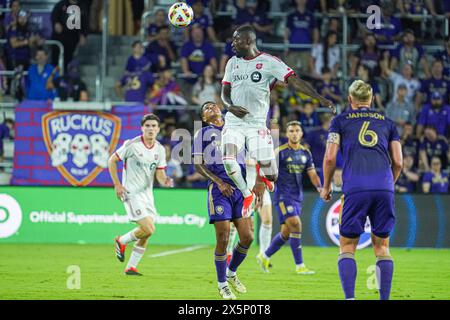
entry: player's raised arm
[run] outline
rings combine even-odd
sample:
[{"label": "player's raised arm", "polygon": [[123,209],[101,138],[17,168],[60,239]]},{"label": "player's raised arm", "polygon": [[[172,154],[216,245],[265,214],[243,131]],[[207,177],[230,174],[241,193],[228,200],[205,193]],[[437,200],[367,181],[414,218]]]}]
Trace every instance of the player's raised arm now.
[{"label": "player's raised arm", "polygon": [[396,182],[400,175],[402,170],[403,162],[402,147],[400,141],[396,140],[394,140],[389,143],[389,151],[392,163],[391,165],[394,179],[394,183]]},{"label": "player's raised arm", "polygon": [[296,90],[301,92],[309,96],[318,100],[319,100],[320,104],[327,107],[331,109],[331,110],[335,115],[336,111],[336,110],[331,101],[322,96],[307,82],[301,79],[294,75],[287,78],[287,80],[288,84],[292,85]]}]

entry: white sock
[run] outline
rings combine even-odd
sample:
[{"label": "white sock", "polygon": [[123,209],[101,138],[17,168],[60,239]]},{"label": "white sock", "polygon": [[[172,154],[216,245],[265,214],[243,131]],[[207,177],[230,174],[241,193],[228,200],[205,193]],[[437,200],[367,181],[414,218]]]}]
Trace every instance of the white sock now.
[{"label": "white sock", "polygon": [[227,282],[226,282],[218,282],[218,288],[221,289],[229,285],[228,284]]},{"label": "white sock", "polygon": [[262,252],[262,255],[264,259],[268,260],[271,258],[269,257],[264,253],[266,252]]},{"label": "white sock", "polygon": [[247,197],[251,195],[251,191],[248,189],[246,180],[244,179],[242,174],[241,169],[236,159],[237,158],[229,157],[223,157],[223,161],[224,167],[227,173],[227,174],[233,181],[237,187],[242,193],[244,197]]},{"label": "white sock", "polygon": [[233,224],[231,224],[230,228],[229,239],[227,247],[227,255],[231,255],[233,253],[235,238],[236,238],[237,230]]},{"label": "white sock", "polygon": [[133,241],[134,241],[138,240],[134,234],[135,229],[133,229],[133,230],[119,237],[119,242],[122,244],[127,244]]},{"label": "white sock", "polygon": [[265,224],[261,224],[259,232],[259,242],[260,252],[263,253],[265,252],[270,245],[271,241],[272,233],[272,226],[271,224],[267,225]]},{"label": "white sock", "polygon": [[297,268],[304,267],[305,267],[305,264],[303,263],[299,264],[296,265]]},{"label": "white sock", "polygon": [[232,277],[236,276],[236,272],[231,271],[228,267],[227,269],[226,274],[227,277]]},{"label": "white sock", "polygon": [[132,253],[129,260],[126,268],[128,269],[131,268],[131,267],[136,268],[145,252],[145,248],[139,247],[135,245],[133,248]]}]

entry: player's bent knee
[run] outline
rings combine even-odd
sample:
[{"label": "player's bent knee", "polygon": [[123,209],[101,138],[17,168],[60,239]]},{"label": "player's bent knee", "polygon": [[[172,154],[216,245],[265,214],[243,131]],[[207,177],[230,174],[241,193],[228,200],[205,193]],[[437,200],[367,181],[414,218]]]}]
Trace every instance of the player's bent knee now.
[{"label": "player's bent knee", "polygon": [[254,239],[254,237],[253,233],[249,233],[247,234],[242,236],[239,241],[242,245],[247,246],[247,247],[251,245]]}]

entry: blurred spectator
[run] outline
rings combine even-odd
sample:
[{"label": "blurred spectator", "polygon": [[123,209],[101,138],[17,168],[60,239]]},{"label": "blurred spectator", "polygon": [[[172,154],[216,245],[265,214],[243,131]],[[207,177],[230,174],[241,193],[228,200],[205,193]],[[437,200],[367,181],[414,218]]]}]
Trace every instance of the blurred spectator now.
[{"label": "blurred spectator", "polygon": [[442,61],[438,60],[434,60],[432,64],[432,70],[431,68],[432,76],[428,79],[422,80],[421,84],[420,93],[417,102],[420,106],[423,102],[428,104],[431,103],[431,97],[434,92],[440,92],[446,104],[449,100],[450,94],[450,81],[444,79],[443,72],[443,65]]},{"label": "blurred spectator", "polygon": [[68,65],[68,70],[64,75],[53,80],[53,76],[50,77],[52,83],[52,87],[56,88],[56,96],[62,101],[88,101],[88,94],[86,84],[81,80],[79,70],[79,64],[77,60],[72,60]]},{"label": "blurred spectator", "polygon": [[395,185],[395,191],[401,193],[411,193],[416,191],[416,187],[417,183],[420,179],[419,175],[417,173],[414,168],[414,158],[410,155],[406,155],[403,159],[403,166],[402,171]]},{"label": "blurred spectator", "polygon": [[171,41],[170,36],[169,27],[165,26],[159,27],[158,37],[155,41],[151,42],[147,47],[146,51],[148,56],[157,55],[159,60],[159,69],[155,70],[156,72],[160,69],[171,68],[171,64],[176,60],[177,56],[177,49],[175,43]]},{"label": "blurred spectator", "polygon": [[166,16],[166,12],[164,9],[161,9],[157,10],[154,17],[154,21],[149,24],[147,30],[147,40],[149,43],[158,39],[159,35],[158,34],[161,27],[167,26],[166,21],[167,17]]},{"label": "blurred spectator", "polygon": [[397,89],[396,95],[396,99],[388,103],[386,110],[386,116],[395,122],[397,126],[397,129],[400,135],[403,131],[403,126],[407,123],[415,123],[415,110],[414,106],[411,102],[406,100],[407,88],[405,84],[400,84]]},{"label": "blurred spectator", "polygon": [[[0,74],[0,102],[8,90],[8,79],[7,77]],[[1,71],[5,71],[7,70],[6,65],[4,61],[4,56],[0,54],[0,73]]]},{"label": "blurred spectator", "polygon": [[424,136],[420,144],[419,149],[419,154],[420,160],[424,166],[425,172],[430,170],[429,162],[430,163],[432,157],[439,157],[444,168],[447,167],[448,159],[449,155],[449,147],[447,142],[445,138],[438,136],[435,128],[431,126],[425,127]]},{"label": "blurred spectator", "polygon": [[305,138],[308,136],[309,132],[321,125],[320,124],[318,113],[316,112],[314,104],[311,102],[306,102],[303,106],[303,107],[299,109],[298,121],[300,121],[301,122],[304,133]]},{"label": "blurred spectator", "polygon": [[333,80],[335,79],[340,66],[340,60],[341,58],[339,46],[337,44],[337,35],[334,31],[329,31],[325,38],[324,43],[319,43],[314,45],[311,52],[310,67],[311,72],[313,77],[317,79],[322,79],[321,71],[324,66],[330,68]]},{"label": "blurred spectator", "polygon": [[449,185],[449,174],[441,170],[441,161],[439,157],[433,157],[431,161],[431,171],[424,173],[422,180],[422,187],[424,193],[447,193]]},{"label": "blurred spectator", "polygon": [[[426,9],[425,0],[397,0],[397,7],[402,14],[407,14],[422,15],[426,13]],[[402,19],[402,23],[406,28],[410,28],[413,33],[418,35],[421,34],[421,28],[422,18],[406,18],[406,17]]]},{"label": "blurred spectator", "polygon": [[[87,13],[87,9],[84,2],[80,0],[61,0],[56,3],[52,11],[51,17],[53,28],[52,40],[56,40],[61,42],[64,48],[64,69],[66,69],[68,64],[72,59],[78,44],[82,45],[82,46],[86,44],[86,38],[88,34],[88,29],[89,25]],[[68,28],[69,15],[67,12],[67,8],[72,5],[77,5],[80,9],[80,29],[75,28],[71,29]],[[57,66],[59,55],[59,48],[56,46],[52,46],[52,64]]]},{"label": "blurred spectator", "polygon": [[321,95],[330,100],[334,102],[334,104],[342,104],[343,100],[339,86],[335,81],[332,81],[332,74],[330,68],[326,67],[323,67],[321,72],[323,80],[318,83],[317,86],[317,90]]},{"label": "blurred spectator", "polygon": [[29,67],[31,58],[31,47],[41,43],[42,41],[37,35],[33,35],[30,28],[28,19],[30,15],[25,11],[21,10],[18,14],[17,18],[17,22],[10,26],[6,36],[8,41],[6,48],[8,69],[11,70],[20,66],[25,70]]},{"label": "blurred spectator", "polygon": [[177,186],[181,181],[183,177],[183,170],[182,170],[180,162],[172,157],[171,156],[171,149],[170,145],[164,145],[164,146],[166,153],[166,160],[167,166],[165,171],[167,176],[172,178],[174,181],[174,186]]},{"label": "blurred spectator", "polygon": [[14,120],[10,119],[11,118],[6,118],[0,125],[0,162],[3,162],[4,158],[4,149],[3,140],[6,139],[13,139],[14,135]]},{"label": "blurred spectator", "polygon": [[384,111],[385,109],[383,104],[383,100],[380,93],[380,89],[378,83],[374,80],[370,79],[369,74],[369,70],[367,66],[360,64],[357,68],[357,76],[354,80],[360,79],[367,83],[371,85],[373,92],[374,99],[376,106],[377,110]]},{"label": "blurred spectator", "polygon": [[145,7],[144,0],[130,0],[132,9],[134,26],[133,34],[136,35],[139,31],[141,27],[141,20],[143,12]]},{"label": "blurred spectator", "polygon": [[[383,71],[383,75],[391,81],[393,88],[392,92],[396,93],[400,84],[405,84],[408,90],[406,98],[407,102],[414,102],[414,98],[418,92],[421,86],[419,80],[413,77],[413,69],[412,65],[408,64],[404,64],[401,70],[401,74],[396,73],[387,67],[387,60],[382,60],[380,64]],[[393,100],[397,97],[393,93],[391,100]]]},{"label": "blurred spectator", "polygon": [[220,103],[220,97],[219,93],[221,88],[215,78],[215,72],[211,65],[207,65],[203,72],[203,76],[199,78],[193,88],[192,100],[193,104],[195,104],[199,106],[208,101],[215,101],[216,103]]},{"label": "blurred spectator", "polygon": [[320,116],[321,123],[321,127],[317,129],[313,130],[309,132],[305,139],[306,142],[309,146],[310,151],[311,151],[314,162],[316,165],[316,170],[321,178],[323,177],[322,170],[322,165],[327,143],[328,132],[332,118],[331,114],[325,113]]},{"label": "blurred spectator", "polygon": [[182,94],[180,86],[176,83],[171,69],[167,69],[160,72],[158,78],[155,82],[152,88],[150,95],[150,103],[152,106],[163,105],[187,105],[187,102]]},{"label": "blurred spectator", "polygon": [[223,78],[225,71],[226,64],[228,61],[234,54],[233,49],[232,51],[231,41],[227,41],[225,45],[224,51],[223,51],[221,56],[220,61],[219,78]]},{"label": "blurred spectator", "polygon": [[[147,95],[149,91],[155,80],[152,74],[148,71],[140,71],[142,72],[127,73],[122,77],[120,81],[116,82],[115,89],[116,95],[120,98],[118,99],[123,99],[127,102],[139,102],[145,104],[147,103]],[[125,93],[123,94],[122,90],[125,90]]]},{"label": "blurred spectator", "polygon": [[[213,27],[213,22],[211,16],[205,12],[205,8],[202,0],[193,0],[191,5],[194,13],[194,18],[190,25],[198,25],[203,29],[201,30],[206,30],[207,34],[208,41],[214,42],[218,41]],[[185,28],[185,39],[189,41],[189,28]]]},{"label": "blurred spectator", "polygon": [[401,140],[402,148],[404,156],[410,155],[413,156],[415,165],[416,164],[418,164],[419,160],[418,152],[419,148],[419,141],[414,135],[414,126],[410,123],[406,123],[403,128],[403,131],[401,135]]},{"label": "blurred spectator", "polygon": [[380,67],[381,53],[377,46],[377,41],[373,33],[369,33],[364,37],[363,44],[357,52],[351,58],[351,66],[350,73],[351,77],[355,77],[357,72],[357,68],[359,64],[361,64],[367,67],[369,71],[369,77],[372,81],[376,77],[380,75]]},{"label": "blurred spectator", "polygon": [[[441,51],[437,52],[434,56],[435,59],[438,60],[442,61],[444,69],[443,74],[444,72],[444,77],[446,80],[450,80],[450,36],[447,36],[447,37],[444,42],[444,49]],[[450,6],[450,1],[449,4]]]},{"label": "blurred spectator", "polygon": [[338,167],[337,166],[335,172],[333,176],[332,186],[332,190],[335,192],[342,192],[342,187],[343,183],[342,178],[342,168]]},{"label": "blurred spectator", "polygon": [[21,8],[20,1],[18,0],[14,0],[9,3],[10,12],[5,13],[3,23],[4,29],[5,31],[16,24],[18,20],[18,14]]},{"label": "blurred spectator", "polygon": [[435,91],[431,97],[431,104],[425,105],[420,112],[418,119],[417,132],[417,136],[421,137],[423,133],[423,128],[427,126],[432,126],[436,128],[437,134],[446,137],[448,137],[450,133],[450,106],[447,104],[444,105],[444,101],[442,96],[439,91]]},{"label": "blurred spectator", "polygon": [[393,16],[395,12],[395,4],[389,0],[390,1],[383,1],[382,4],[381,28],[372,30],[379,44],[386,45],[392,45],[401,38],[402,27],[400,19]]},{"label": "blurred spectator", "polygon": [[[141,41],[137,40],[132,43],[132,55],[128,58],[125,69],[125,74],[130,74],[131,75],[135,73],[139,73],[145,71],[149,71],[152,64],[148,57],[144,55],[144,49]],[[158,60],[152,61],[158,64]]]},{"label": "blurred spectator", "polygon": [[48,60],[48,56],[46,52],[43,48],[37,48],[35,56],[36,64],[31,65],[28,70],[28,74],[26,84],[27,100],[52,100],[55,96],[54,90],[48,88],[52,88],[51,79],[56,79],[59,75],[56,68],[47,62]]},{"label": "blurred spectator", "polygon": [[206,188],[208,184],[208,180],[202,175],[195,170],[195,168],[194,164],[193,164],[189,166],[188,176],[187,174],[186,178],[186,182],[190,183],[191,187],[193,188],[197,188],[202,189]]},{"label": "blurred spectator", "polygon": [[[181,65],[183,73],[188,77],[195,75],[197,76],[201,76],[205,67],[209,64],[217,71],[217,61],[215,57],[215,49],[208,41],[204,40],[203,32],[201,28],[197,26],[193,26],[191,29],[191,40],[187,42],[182,46],[181,53]],[[194,83],[196,79],[194,79],[189,82]]]},{"label": "blurred spectator", "polygon": [[257,0],[236,0],[237,14],[233,24],[237,27],[242,25],[249,24],[256,30],[257,38],[263,41],[270,41],[273,34],[273,25],[272,21],[268,18],[265,10],[260,7]]},{"label": "blurred spectator", "polygon": [[426,78],[430,77],[430,72],[428,63],[424,54],[423,48],[415,42],[415,37],[414,33],[411,29],[407,29],[403,32],[402,39],[402,43],[397,46],[392,52],[391,64],[390,69],[400,71],[406,63],[412,65],[413,70],[418,71],[420,67],[422,68]]},{"label": "blurred spectator", "polygon": [[[296,10],[287,16],[285,32],[285,44],[289,43],[290,45],[307,44],[317,43],[319,40],[319,31],[316,20],[312,12],[308,11],[306,5],[307,0],[295,0]],[[311,56],[311,49],[305,48],[290,48],[286,50],[286,63],[300,74],[308,72]]]}]

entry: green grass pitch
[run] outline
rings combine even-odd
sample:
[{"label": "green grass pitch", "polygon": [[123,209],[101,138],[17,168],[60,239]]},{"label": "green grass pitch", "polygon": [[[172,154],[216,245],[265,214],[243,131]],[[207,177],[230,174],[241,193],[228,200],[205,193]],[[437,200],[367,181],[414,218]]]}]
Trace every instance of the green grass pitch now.
[{"label": "green grass pitch", "polygon": [[[113,245],[19,245],[1,244],[0,249],[0,300],[5,299],[219,299],[213,257],[213,246],[208,246],[192,251],[157,257],[150,257],[154,254],[184,248],[179,246],[149,246],[138,269],[145,275],[141,277],[131,277],[123,275],[124,263],[120,263],[114,256]],[[338,248],[304,247],[304,257],[306,265],[316,271],[315,275],[301,276],[294,273],[293,259],[289,247],[282,248],[272,259],[273,267],[270,274],[262,274],[256,263],[257,246],[254,246],[238,271],[239,278],[247,287],[248,293],[237,297],[241,299],[299,299],[304,300],[327,299],[343,299],[337,269],[337,260]],[[395,268],[391,298],[400,300],[409,299],[450,299],[450,250],[420,249],[409,250],[394,248],[391,252],[395,261]],[[369,289],[367,283],[372,284],[374,277],[370,267],[375,261],[372,250],[368,248],[357,252],[358,274],[356,288],[356,299],[378,299],[378,293],[373,287]],[[81,289],[67,289],[67,282],[71,274],[67,273],[67,268],[72,265],[80,266]]]}]

